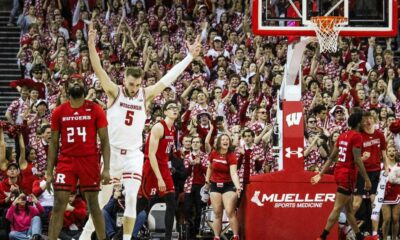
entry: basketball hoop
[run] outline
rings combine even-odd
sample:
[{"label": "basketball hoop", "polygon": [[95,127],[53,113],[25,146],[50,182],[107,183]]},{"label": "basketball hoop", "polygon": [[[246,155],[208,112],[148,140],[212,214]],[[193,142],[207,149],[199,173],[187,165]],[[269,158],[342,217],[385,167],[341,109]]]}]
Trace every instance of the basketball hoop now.
[{"label": "basketball hoop", "polygon": [[311,27],[313,27],[316,33],[320,46],[320,52],[337,52],[338,39],[339,33],[341,29],[341,25],[345,25],[348,21],[346,17],[338,16],[319,16],[311,18]]}]

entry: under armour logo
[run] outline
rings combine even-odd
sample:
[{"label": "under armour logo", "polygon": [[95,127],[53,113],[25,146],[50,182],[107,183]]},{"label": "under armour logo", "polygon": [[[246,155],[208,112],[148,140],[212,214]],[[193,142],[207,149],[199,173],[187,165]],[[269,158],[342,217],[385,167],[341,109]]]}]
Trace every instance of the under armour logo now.
[{"label": "under armour logo", "polygon": [[287,115],[286,118],[287,125],[290,127],[294,125],[300,125],[301,117],[302,119],[302,112],[295,112],[297,113],[292,113]]},{"label": "under armour logo", "polygon": [[303,157],[303,148],[299,147],[298,146],[297,151],[292,151],[290,147],[288,147],[284,150],[286,151],[285,157],[290,158],[293,154],[297,155],[298,159],[299,158]]},{"label": "under armour logo", "polygon": [[251,202],[255,203],[256,205],[262,207],[260,206],[264,206],[264,204],[260,201],[259,197],[260,193],[260,191],[255,191],[253,197],[251,198]]}]

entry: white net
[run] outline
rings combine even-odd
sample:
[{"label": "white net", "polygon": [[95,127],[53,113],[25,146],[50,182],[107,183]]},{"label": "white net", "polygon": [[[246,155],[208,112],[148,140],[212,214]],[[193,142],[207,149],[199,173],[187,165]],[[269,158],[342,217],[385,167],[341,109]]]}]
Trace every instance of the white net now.
[{"label": "white net", "polygon": [[338,39],[339,33],[341,29],[341,26],[347,24],[347,18],[343,17],[333,16],[320,16],[311,18],[311,25],[314,29],[320,45],[320,52],[337,52]]}]

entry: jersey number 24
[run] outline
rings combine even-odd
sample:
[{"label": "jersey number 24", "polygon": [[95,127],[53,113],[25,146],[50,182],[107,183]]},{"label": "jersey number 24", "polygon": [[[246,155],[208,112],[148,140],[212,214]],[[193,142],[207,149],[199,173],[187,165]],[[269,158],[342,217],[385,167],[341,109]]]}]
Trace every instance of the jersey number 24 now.
[{"label": "jersey number 24", "polygon": [[68,127],[67,130],[67,142],[70,143],[74,143],[75,141],[75,136],[77,135],[82,137],[82,142],[86,142],[86,128],[84,127],[79,127],[73,128],[75,127]]}]

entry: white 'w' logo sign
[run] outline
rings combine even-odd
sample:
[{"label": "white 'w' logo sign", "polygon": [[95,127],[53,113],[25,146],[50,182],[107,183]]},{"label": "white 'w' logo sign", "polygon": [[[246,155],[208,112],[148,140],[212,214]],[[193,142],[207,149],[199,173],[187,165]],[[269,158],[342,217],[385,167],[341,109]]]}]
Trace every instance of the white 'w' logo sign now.
[{"label": "white 'w' logo sign", "polygon": [[300,123],[302,116],[302,112],[295,112],[297,113],[292,113],[287,115],[286,118],[287,125],[290,127],[294,125],[300,125]]}]

